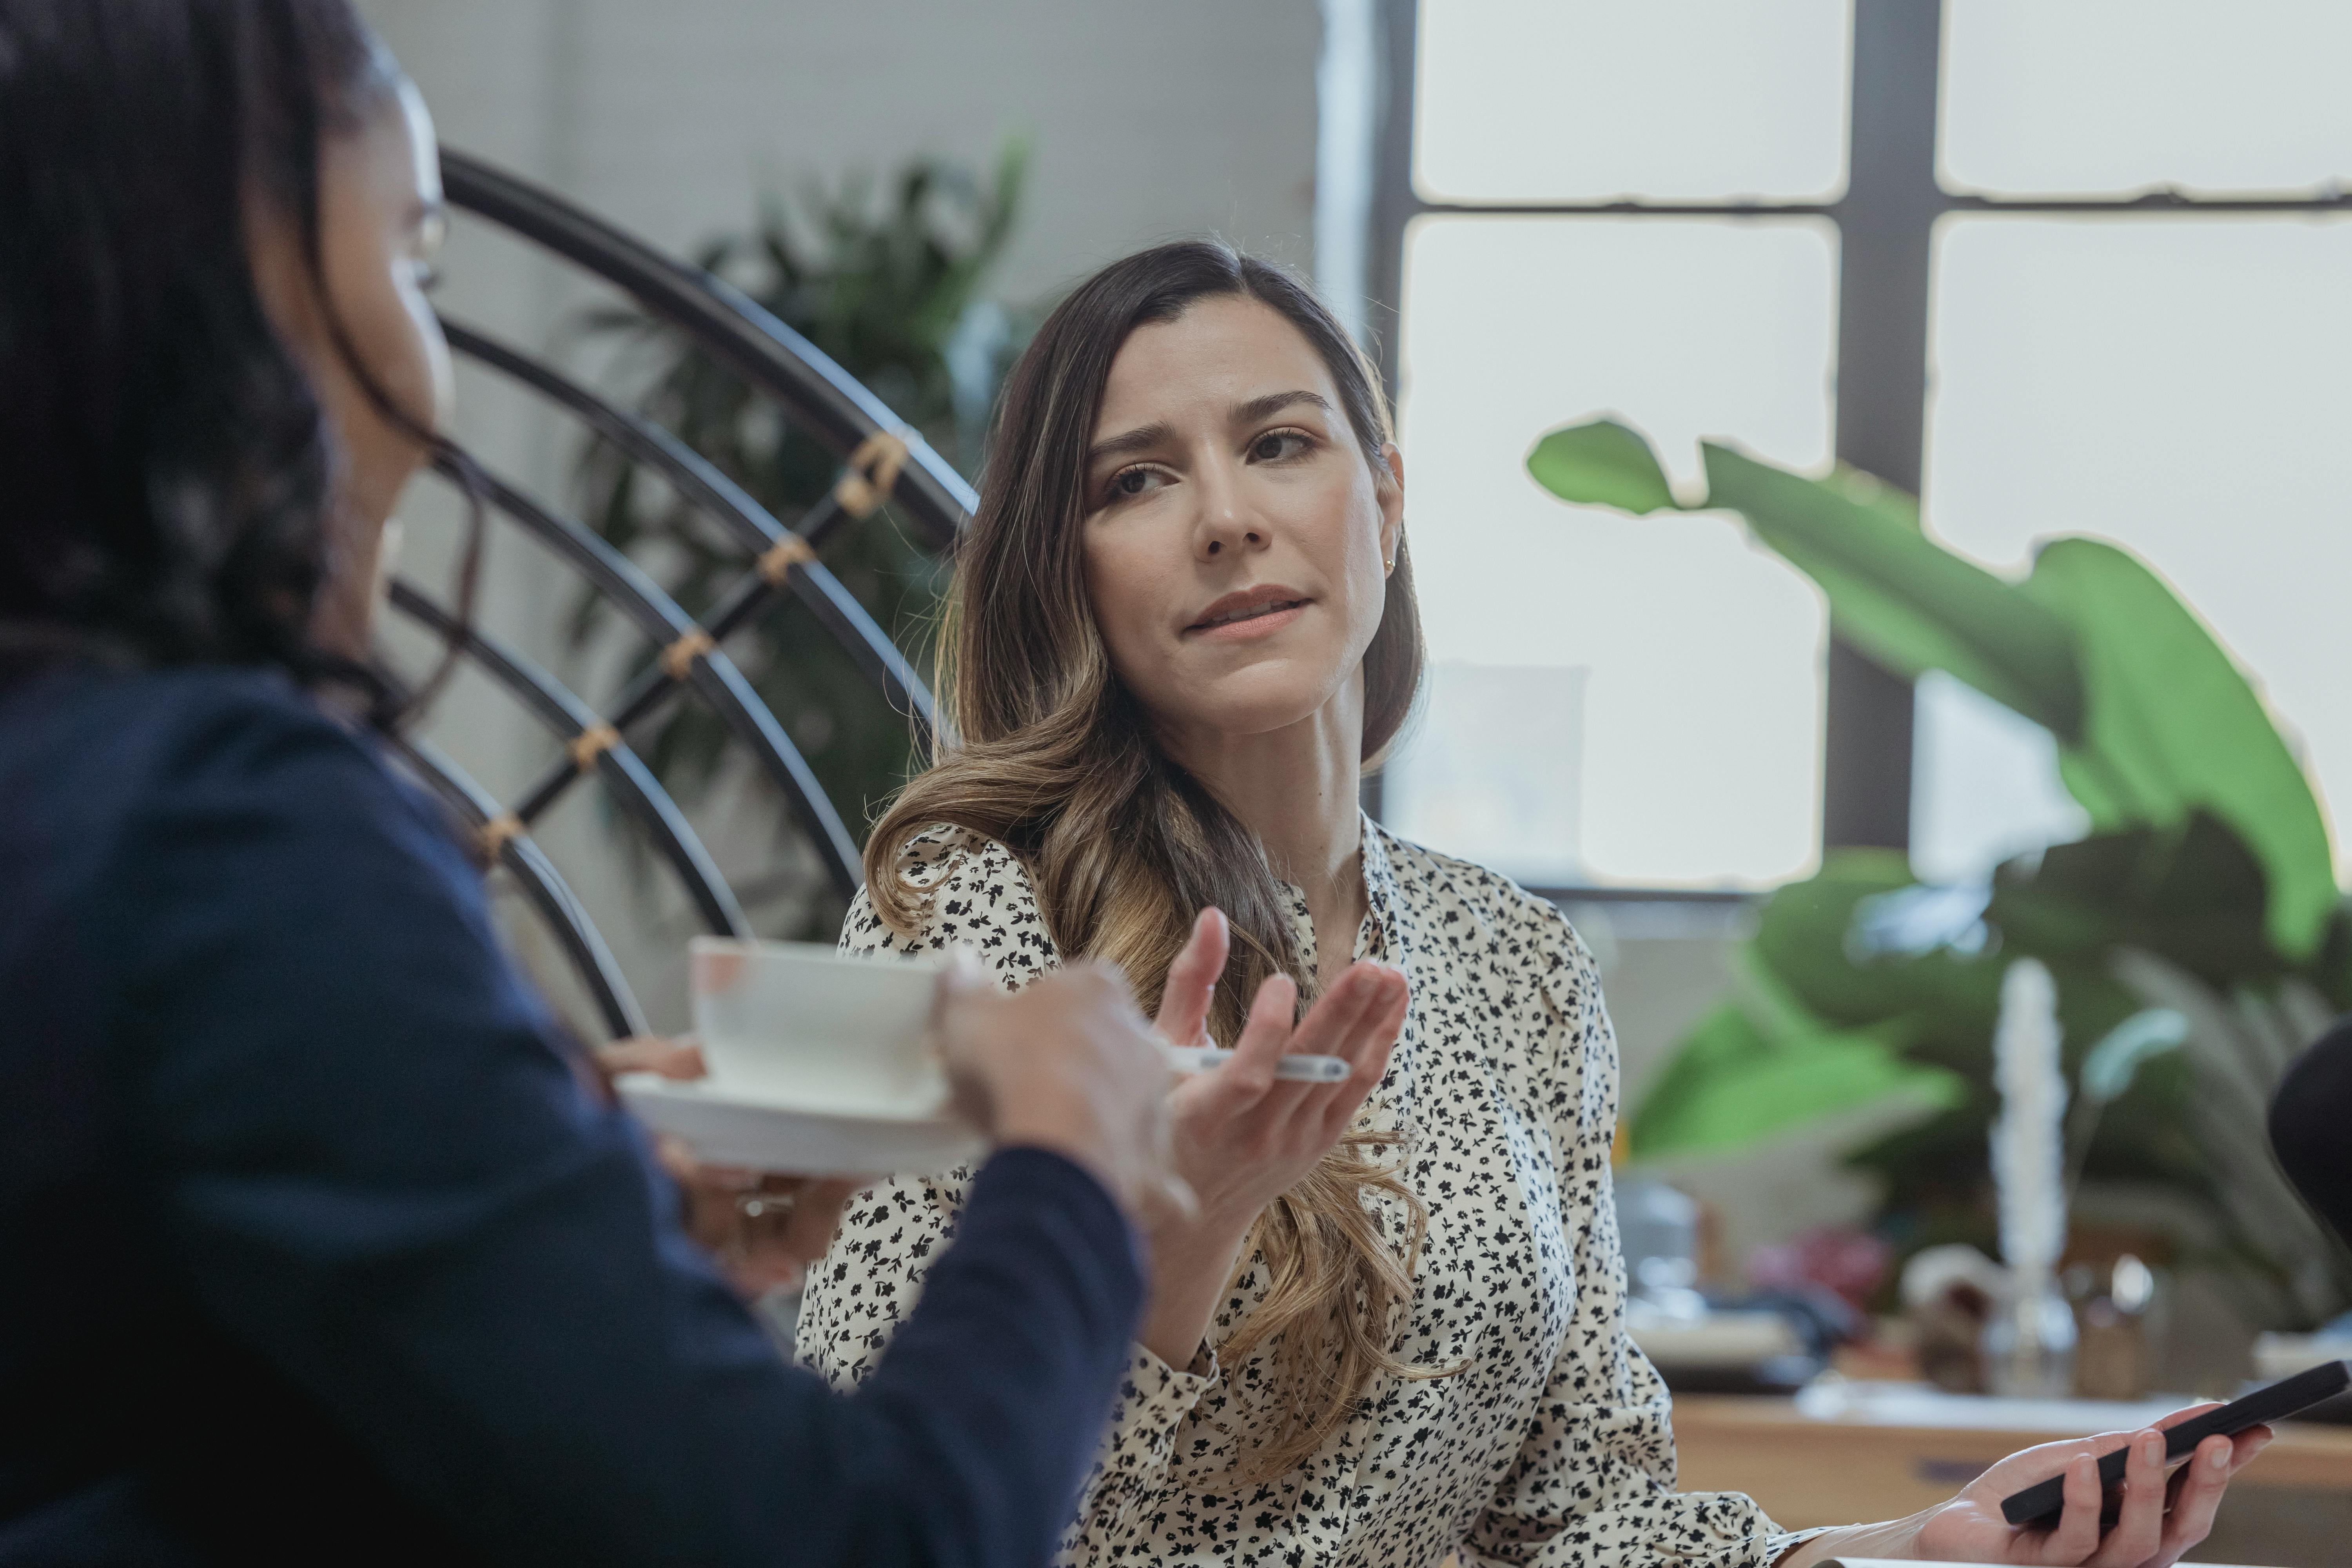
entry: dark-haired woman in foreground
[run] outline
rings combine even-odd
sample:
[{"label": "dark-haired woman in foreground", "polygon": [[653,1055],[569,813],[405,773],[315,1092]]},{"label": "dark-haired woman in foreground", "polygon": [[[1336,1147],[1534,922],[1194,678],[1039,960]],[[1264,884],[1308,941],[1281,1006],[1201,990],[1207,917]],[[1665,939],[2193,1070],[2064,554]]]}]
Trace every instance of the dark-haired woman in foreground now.
[{"label": "dark-haired woman in foreground", "polygon": [[[1791,1536],[1743,1495],[1677,1493],[1666,1391],[1627,1336],[1609,1164],[1617,1112],[1617,1056],[1592,958],[1553,906],[1486,870],[1397,839],[1360,815],[1357,785],[1411,710],[1422,659],[1404,532],[1404,472],[1375,382],[1328,311],[1287,275],[1213,244],[1177,244],[1126,258],[1083,283],[1045,324],[1009,381],[972,531],[961,547],[940,692],[961,738],[877,825],[845,946],[896,952],[975,942],[1008,988],[1032,984],[1076,953],[1118,959],[1181,1042],[1204,1026],[1235,1058],[1176,1091],[1177,1155],[1202,1202],[1154,1233],[1155,1282],[1126,1386],[1063,1559],[1071,1564],[1429,1568],[1444,1559],[1560,1568],[1802,1565],[1832,1555],[2158,1568],[2203,1539],[2230,1476],[2266,1437],[2210,1438],[2168,1491],[2156,1433],[2133,1434],[2127,1497],[2104,1540],[2092,1456],[2128,1436],[2042,1446],[2003,1460],[1948,1503],[1902,1521]],[[961,1174],[891,1183],[854,1206],[804,1300],[801,1352],[846,1387],[868,1374],[933,1279],[937,1242],[971,1199]],[[2063,1471],[2067,1505],[2054,1531],[2010,1529],[2000,1499]],[[1356,1073],[1341,1087],[1276,1083],[1271,1063],[1286,1047],[1347,1056]]]},{"label": "dark-haired woman in foreground", "polygon": [[[448,382],[439,331],[418,288],[442,224],[433,140],[421,103],[340,0],[0,0],[0,1564],[352,1563],[1024,1564],[1049,1551],[1116,1388],[1143,1285],[1125,1213],[1166,1186],[1164,1074],[1122,984],[1099,971],[1017,1005],[974,983],[947,986],[940,1027],[951,1062],[994,1108],[993,1142],[958,1243],[938,1260],[931,1300],[855,1400],[785,1366],[677,1221],[677,1195],[495,949],[478,875],[436,815],[383,765],[378,732],[311,695],[334,684],[388,723],[393,695],[365,665],[384,520],[429,446]],[[782,1243],[812,1256],[838,1213],[815,1191]]]}]

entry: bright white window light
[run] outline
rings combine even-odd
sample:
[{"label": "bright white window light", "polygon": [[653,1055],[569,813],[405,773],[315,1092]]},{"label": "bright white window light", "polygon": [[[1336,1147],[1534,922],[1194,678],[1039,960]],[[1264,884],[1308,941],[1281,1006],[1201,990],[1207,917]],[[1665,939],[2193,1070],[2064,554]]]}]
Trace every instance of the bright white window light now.
[{"label": "bright white window light", "polygon": [[2060,781],[2056,745],[2049,732],[1940,671],[1930,671],[1916,684],[1914,725],[1915,808],[1909,848],[1913,869],[1925,881],[1972,883],[2006,858],[2079,837],[2088,828],[2087,816]]},{"label": "bright white window light", "polygon": [[[2128,547],[2160,572],[2222,637],[2304,746],[2315,781],[2338,803],[2352,801],[2352,652],[2343,604],[2352,575],[2352,219],[2240,217],[2104,219],[1948,218],[1938,230],[1927,492],[1929,524],[1943,540],[2011,574],[2025,571],[2035,540],[2066,532],[2105,536]],[[1963,764],[1923,742],[1915,791],[1914,837],[1948,847],[1974,838],[1982,853],[2021,834],[1987,820],[1982,756]],[[2037,826],[2032,789],[2017,785],[2018,829],[2030,837]],[[2048,763],[2016,753],[2015,771],[2039,772],[2046,802]]]},{"label": "bright white window light", "polygon": [[[1524,454],[1544,430],[1612,409],[1651,433],[1680,479],[1696,479],[1699,436],[1729,435],[1768,459],[1811,467],[1828,461],[1836,258],[1832,227],[1812,220],[1526,218],[1419,219],[1408,236],[1402,362],[1407,523],[1432,655],[1438,661],[1585,672],[1576,855],[1591,881],[1623,885],[1767,886],[1818,863],[1824,610],[1812,586],[1719,516],[1642,519],[1562,506],[1525,475]],[[1456,773],[1513,766],[1507,737],[1482,754],[1473,734],[1443,764]],[[1432,820],[1410,748],[1396,763],[1398,795],[1424,825]],[[1550,848],[1531,843],[1517,857],[1493,853],[1500,869],[1541,881]]]},{"label": "bright white window light", "polygon": [[2014,195],[2108,195],[2170,184],[2200,191],[2298,191],[2352,177],[2352,104],[2343,76],[2352,54],[2352,5],[2337,0],[1960,0],[1946,5],[1941,156],[1947,184],[1957,189]]},{"label": "bright white window light", "polygon": [[1386,824],[1403,836],[1486,865],[1506,867],[1527,886],[1581,885],[1589,877],[1580,857],[1584,669],[1550,666],[1499,667],[1443,661],[1428,669],[1424,704],[1405,742],[1412,761],[1391,771],[1382,806]]},{"label": "bright white window light", "polygon": [[1662,200],[1825,199],[1844,184],[1850,0],[1423,0],[1420,9],[1415,182],[1429,199],[1473,202],[1603,200],[1623,195]]}]

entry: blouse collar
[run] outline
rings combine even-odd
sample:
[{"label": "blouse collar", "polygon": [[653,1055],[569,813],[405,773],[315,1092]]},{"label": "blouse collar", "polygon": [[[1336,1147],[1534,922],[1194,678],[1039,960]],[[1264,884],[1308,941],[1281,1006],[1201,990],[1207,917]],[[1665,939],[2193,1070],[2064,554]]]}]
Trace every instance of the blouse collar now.
[{"label": "blouse collar", "polygon": [[[1405,951],[1402,926],[1405,910],[1384,829],[1360,808],[1360,874],[1366,896],[1367,910],[1365,920],[1371,941],[1365,942],[1365,928],[1360,928],[1356,941],[1366,955],[1401,965]],[[1289,900],[1294,935],[1302,952],[1314,951],[1314,936],[1303,889],[1294,882],[1278,881]],[[1323,972],[1325,955],[1316,951],[1316,969]],[[1341,968],[1357,955],[1352,952],[1340,963]]]}]

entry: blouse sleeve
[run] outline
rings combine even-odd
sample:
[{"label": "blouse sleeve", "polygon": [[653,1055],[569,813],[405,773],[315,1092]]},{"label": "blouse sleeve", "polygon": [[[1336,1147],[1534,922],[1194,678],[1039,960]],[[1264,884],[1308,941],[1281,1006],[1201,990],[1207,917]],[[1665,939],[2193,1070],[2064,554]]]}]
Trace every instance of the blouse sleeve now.
[{"label": "blouse sleeve", "polygon": [[1565,921],[1546,905],[1547,939],[1530,946],[1534,974],[1563,1043],[1553,1118],[1564,1221],[1572,1227],[1576,1311],[1517,1456],[1465,1543],[1465,1560],[1531,1568],[1639,1568],[1660,1563],[1706,1563],[1711,1568],[1766,1568],[1806,1535],[1780,1531],[1752,1500],[1741,1494],[1677,1492],[1668,1391],[1624,1329],[1626,1279],[1616,1225],[1610,1160],[1619,1101],[1616,1047],[1592,957]]},{"label": "blouse sleeve", "polygon": [[[892,1177],[852,1199],[828,1254],[808,1273],[796,1333],[797,1359],[845,1393],[867,1377],[920,1294],[927,1271],[951,1237],[969,1188],[971,1171],[962,1167],[940,1175]],[[920,957],[960,945],[973,949],[1000,987],[1013,992],[1060,963],[1025,868],[1004,846],[950,826],[919,835],[908,847],[905,876],[929,894],[922,923],[914,933],[899,932],[885,923],[862,889],[848,911],[838,947],[845,953]],[[1062,1548],[1065,1561],[1099,1560],[1128,1535],[1169,1476],[1180,1425],[1223,1378],[1213,1350],[1204,1343],[1190,1369],[1176,1369],[1138,1342],[1130,1344],[1127,1374]]]}]

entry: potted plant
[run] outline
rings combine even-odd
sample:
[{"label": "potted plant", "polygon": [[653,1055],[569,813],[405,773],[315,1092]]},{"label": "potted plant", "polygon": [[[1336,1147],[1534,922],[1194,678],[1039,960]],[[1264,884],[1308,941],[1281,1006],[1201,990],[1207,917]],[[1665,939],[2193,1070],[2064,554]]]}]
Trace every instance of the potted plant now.
[{"label": "potted plant", "polygon": [[1557,497],[1662,521],[1705,509],[1737,512],[1753,537],[1821,586],[1837,635],[1903,677],[1940,669],[2051,732],[2065,785],[2089,816],[2086,837],[2005,862],[1979,887],[1927,886],[1895,851],[1832,848],[1817,875],[1773,893],[1742,956],[1740,991],[1693,1028],[1628,1119],[1633,1156],[1728,1151],[1859,1105],[1907,1094],[1919,1110],[1908,1126],[1846,1156],[1884,1180],[1880,1226],[1906,1247],[1992,1237],[1987,1157],[1992,1037],[2005,966],[2020,955],[2040,959],[2056,980],[2071,1088],[2069,1173],[2162,1197],[2183,1262],[2225,1269],[2248,1321],[2267,1327],[2308,1327],[2352,1303],[2352,1257],[2299,1203],[2269,1159],[2263,1121],[2270,1089],[2294,1053],[2352,1000],[2352,932],[2318,804],[2287,742],[2230,656],[2158,575],[2125,550],[2091,537],[2046,542],[2023,582],[1999,577],[1928,539],[1914,499],[1852,468],[1811,479],[1715,442],[1703,444],[1706,497],[1679,500],[1643,435],[1601,418],[1548,433],[1528,456],[1529,474]]}]

